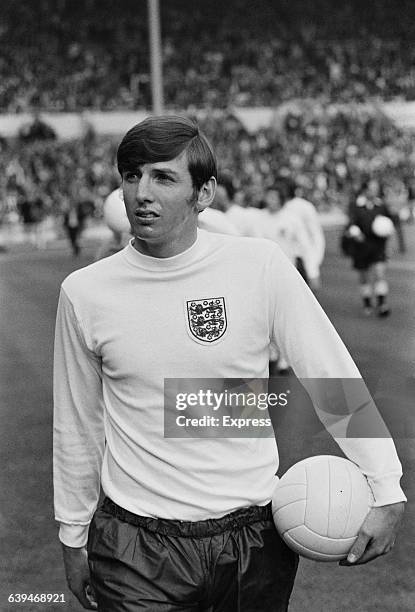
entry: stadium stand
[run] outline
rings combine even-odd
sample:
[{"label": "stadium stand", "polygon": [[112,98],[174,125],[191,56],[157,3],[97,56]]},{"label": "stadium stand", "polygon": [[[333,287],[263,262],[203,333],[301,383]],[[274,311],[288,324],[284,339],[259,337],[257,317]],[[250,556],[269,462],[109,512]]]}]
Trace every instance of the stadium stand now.
[{"label": "stadium stand", "polygon": [[[342,3],[320,0],[311,3],[304,0],[263,0],[259,5],[248,0],[212,1],[195,4],[190,0],[169,0],[161,5],[165,94],[167,106],[174,108],[226,108],[230,106],[274,106],[292,98],[309,97],[339,102],[366,101],[371,98],[392,99],[398,97],[409,100],[415,99],[415,48],[411,43],[415,25],[415,5],[408,0],[400,0],[398,7],[387,0],[346,0]],[[133,0],[119,0],[116,5],[109,0],[43,0],[27,2],[5,0],[2,4],[2,25],[0,32],[0,112],[22,112],[38,107],[44,110],[63,111],[129,109],[150,107],[150,91],[146,3]]]},{"label": "stadium stand", "polygon": [[[213,114],[205,111],[197,114],[198,121],[216,147],[221,169],[233,177],[237,201],[245,205],[259,206],[265,188],[282,176],[290,176],[295,179],[302,195],[314,203],[322,212],[335,207],[346,210],[353,194],[370,175],[378,177],[393,206],[397,203],[397,194],[413,193],[414,182],[415,144],[410,134],[400,130],[376,108],[346,105],[329,107],[311,102],[302,101],[291,105],[283,120],[255,133],[248,132],[232,114],[225,112]],[[0,161],[0,199],[3,218],[16,209],[20,202],[35,193],[42,194],[44,214],[60,215],[66,199],[73,201],[89,201],[98,214],[104,199],[120,182],[115,166],[116,140],[96,136],[89,131],[83,140],[63,141],[50,139],[27,142],[20,139],[2,141]]]},{"label": "stadium stand", "polygon": [[[415,26],[415,5],[408,0],[399,2],[399,11],[386,0],[346,0],[340,4],[325,0],[308,3],[304,0],[263,0],[259,6],[247,0],[212,1],[195,5],[191,0],[171,0],[161,3],[165,100],[167,108],[196,115],[215,145],[223,168],[234,177],[237,202],[258,207],[265,188],[279,176],[294,176],[302,194],[323,211],[334,206],[346,210],[352,195],[367,176],[377,176],[393,202],[415,197],[414,172],[415,148],[410,134],[400,130],[378,110],[378,102],[397,98],[415,100],[415,49],[411,42]],[[119,0],[116,7],[108,0],[44,0],[25,2],[5,0],[2,6],[2,25],[0,29],[0,113],[149,109],[150,91],[146,2]],[[41,198],[43,215],[60,216],[67,200],[84,202],[99,215],[103,200],[119,181],[114,163],[116,142],[87,133],[85,138],[67,142],[56,140],[47,128],[38,125],[36,130],[29,128],[16,139],[0,139],[0,222],[16,215],[23,201]],[[248,132],[232,112],[233,107],[263,106],[286,107],[286,112],[267,129]]]}]

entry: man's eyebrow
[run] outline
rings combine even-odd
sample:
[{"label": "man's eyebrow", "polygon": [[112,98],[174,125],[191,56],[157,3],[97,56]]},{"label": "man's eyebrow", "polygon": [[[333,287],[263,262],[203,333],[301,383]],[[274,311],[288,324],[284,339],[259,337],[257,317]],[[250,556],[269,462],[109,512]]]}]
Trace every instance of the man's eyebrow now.
[{"label": "man's eyebrow", "polygon": [[[152,174],[165,174],[170,176],[173,178],[177,179],[180,177],[180,173],[175,171],[168,167],[158,167],[150,169]],[[132,166],[123,170],[121,174],[132,173],[141,173],[141,165],[139,166]]]},{"label": "man's eyebrow", "polygon": [[171,169],[167,167],[155,167],[157,168],[153,168],[152,171],[154,173],[161,173],[168,174],[172,176],[177,177],[179,176],[179,173],[178,173],[172,169]]},{"label": "man's eyebrow", "polygon": [[140,172],[140,170],[138,166],[130,166],[132,167],[127,167],[122,170],[122,174],[129,173],[136,173]]}]

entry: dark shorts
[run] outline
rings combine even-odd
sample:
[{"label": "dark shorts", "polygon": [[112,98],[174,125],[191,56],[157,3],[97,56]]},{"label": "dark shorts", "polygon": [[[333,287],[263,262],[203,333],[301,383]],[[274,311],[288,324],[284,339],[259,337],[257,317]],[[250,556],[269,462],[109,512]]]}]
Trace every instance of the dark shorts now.
[{"label": "dark shorts", "polygon": [[244,508],[218,519],[193,522],[149,518],[135,515],[119,507],[107,498],[94,515],[89,531],[88,553],[92,582],[96,593],[99,612],[171,612],[265,612],[282,612],[287,610],[298,563],[298,556],[288,548],[279,536],[274,526],[270,506]]},{"label": "dark shorts", "polygon": [[373,239],[367,238],[364,242],[358,245],[353,252],[352,259],[354,269],[359,270],[366,270],[371,266],[377,263],[386,261],[386,240],[373,238]]}]

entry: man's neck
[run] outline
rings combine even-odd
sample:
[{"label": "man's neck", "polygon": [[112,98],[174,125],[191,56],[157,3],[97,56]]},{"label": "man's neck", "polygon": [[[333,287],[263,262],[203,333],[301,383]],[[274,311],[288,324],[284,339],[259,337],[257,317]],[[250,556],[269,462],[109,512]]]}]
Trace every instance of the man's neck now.
[{"label": "man's neck", "polygon": [[196,242],[197,236],[197,227],[194,232],[178,239],[167,242],[164,240],[159,242],[147,241],[142,240],[136,236],[133,241],[133,245],[136,250],[144,255],[156,258],[166,258],[173,257],[187,250]]}]

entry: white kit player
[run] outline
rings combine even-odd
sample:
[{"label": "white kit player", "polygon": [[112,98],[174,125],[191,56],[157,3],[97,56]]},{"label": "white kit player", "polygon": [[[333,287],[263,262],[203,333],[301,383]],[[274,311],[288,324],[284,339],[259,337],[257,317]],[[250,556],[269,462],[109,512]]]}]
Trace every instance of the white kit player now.
[{"label": "white kit player", "polygon": [[[275,437],[235,437],[177,438],[164,435],[164,379],[267,379],[270,340],[283,349],[298,378],[361,378],[355,364],[309,288],[276,244],[268,240],[211,233],[197,229],[198,215],[214,201],[217,173],[214,152],[195,122],[171,115],[149,118],[127,131],[118,149],[117,159],[122,181],[124,201],[133,237],[124,249],[71,274],[62,284],[56,327],[54,379],[54,470],[55,510],[69,587],[85,608],[108,612],[171,612],[182,610],[221,612],[254,612],[260,608],[274,612],[286,612],[299,558],[280,538],[273,522],[270,502],[276,481],[278,454]],[[392,439],[339,438],[342,449],[367,477],[375,500],[349,556],[349,564],[366,563],[392,548],[406,498],[399,484],[402,470]],[[106,498],[99,504],[100,486]]]}]

